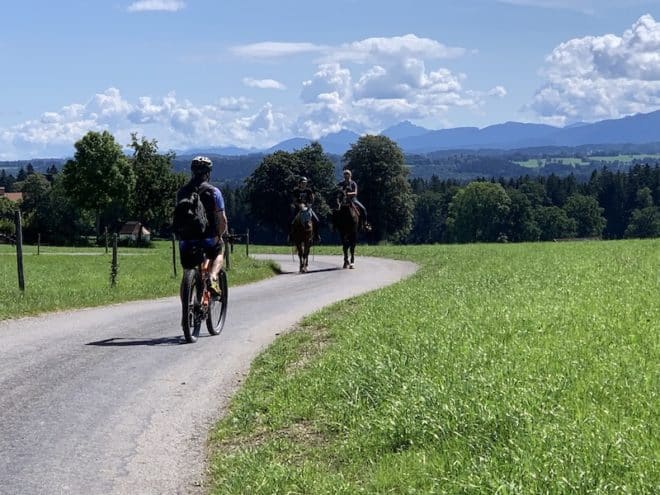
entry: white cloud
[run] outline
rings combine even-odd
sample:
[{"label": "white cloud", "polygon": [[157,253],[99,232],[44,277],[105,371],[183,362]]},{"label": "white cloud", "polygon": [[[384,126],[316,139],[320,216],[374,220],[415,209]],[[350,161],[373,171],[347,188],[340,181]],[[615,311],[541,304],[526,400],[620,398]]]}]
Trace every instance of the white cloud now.
[{"label": "white cloud", "polygon": [[529,7],[535,7],[539,8],[569,10],[580,12],[584,14],[592,15],[596,13],[599,9],[616,7],[621,8],[636,6],[644,3],[648,3],[647,0],[497,0],[498,3]]},{"label": "white cloud", "polygon": [[256,79],[247,77],[242,80],[244,85],[248,87],[256,88],[261,89],[267,89],[286,90],[286,86],[282,83],[276,80],[272,79]]},{"label": "white cloud", "polygon": [[251,103],[250,99],[243,97],[223,97],[218,100],[217,107],[220,111],[229,112],[240,112],[248,110]]},{"label": "white cloud", "polygon": [[660,26],[651,15],[644,15],[620,36],[610,34],[573,39],[558,45],[546,59],[546,67],[541,71],[548,81],[536,93],[528,108],[543,118],[554,123],[569,123],[576,120],[594,120],[606,118],[616,118],[638,112],[660,109]]},{"label": "white cloud", "polygon": [[175,12],[185,8],[186,5],[184,1],[178,0],[138,0],[129,5],[127,9],[130,12],[159,11]]},{"label": "white cloud", "polygon": [[374,38],[353,44],[354,51],[336,52],[338,58],[357,64],[350,68],[337,61],[321,64],[313,78],[303,83],[301,98],[306,107],[306,112],[299,118],[298,123],[301,132],[311,132],[315,138],[319,134],[336,131],[343,126],[352,125],[355,131],[378,130],[404,119],[416,119],[431,118],[440,121],[451,108],[458,107],[478,108],[484,101],[479,92],[469,92],[463,88],[464,75],[455,73],[445,68],[429,69],[426,63],[448,55],[439,43],[414,37],[397,37],[392,39]]},{"label": "white cloud", "polygon": [[507,89],[500,85],[494,87],[487,92],[487,95],[490,96],[498,98],[503,98],[508,95]]},{"label": "white cloud", "polygon": [[[223,96],[210,103],[195,103],[179,97],[173,92],[161,97],[145,95],[129,101],[114,87],[91,97],[86,103],[74,103],[55,111],[45,112],[41,117],[8,129],[0,129],[0,149],[25,156],[52,156],[56,149],[62,154],[71,154],[74,143],[90,130],[110,130],[121,144],[128,144],[132,131],[157,140],[163,149],[178,149],[196,146],[217,146],[230,145],[264,148],[295,135],[314,138],[346,128],[359,132],[375,132],[404,119],[421,119],[446,123],[451,110],[457,108],[479,109],[489,97],[503,97],[507,91],[501,86],[482,91],[465,88],[467,77],[441,65],[444,59],[467,53],[462,49],[448,48],[438,41],[410,35],[387,38],[372,38],[331,47],[304,43],[260,43],[233,48],[234,53],[257,58],[271,58],[304,53],[311,54],[316,67],[309,78],[300,83],[300,103],[285,111],[264,100],[256,102],[244,97]],[[279,80],[246,77],[241,80],[245,86],[253,88],[287,90]]]},{"label": "white cloud", "polygon": [[309,53],[318,53],[325,49],[323,46],[304,42],[300,43],[278,42],[262,42],[252,44],[237,46],[230,50],[236,55],[243,57],[268,59],[273,58],[279,58],[288,57],[294,55]]},{"label": "white cloud", "polygon": [[354,42],[334,46],[322,45],[306,42],[278,42],[270,41],[232,47],[231,51],[236,55],[258,59],[277,59],[302,54],[312,54],[321,55],[321,62],[344,62],[367,63],[385,59],[398,59],[402,57],[443,58],[455,58],[466,54],[466,49],[459,47],[449,47],[435,40],[427,38],[420,38],[413,34],[407,34],[402,36],[386,37],[374,37]]},{"label": "white cloud", "polygon": [[132,102],[123,98],[118,88],[110,88],[92,97],[86,104],[72,104],[55,111],[45,112],[39,119],[31,120],[7,129],[0,129],[1,158],[67,156],[73,155],[73,144],[89,131],[107,130],[113,134],[119,143],[124,145],[128,143],[132,132],[157,139],[162,149],[188,148],[195,146],[235,145],[249,147],[254,145],[267,147],[288,136],[288,120],[282,112],[278,112],[268,103],[254,113],[250,113],[251,101],[245,98],[225,97],[212,104],[197,105],[187,100],[180,100],[173,91],[162,98],[143,96]]},{"label": "white cloud", "polygon": [[423,58],[427,59],[460,57],[466,53],[465,48],[455,47],[449,47],[435,40],[427,38],[420,38],[413,34],[408,34],[403,36],[387,37],[374,37],[347,44],[328,50],[326,57],[331,60],[360,63],[376,62],[384,60],[407,58]]}]

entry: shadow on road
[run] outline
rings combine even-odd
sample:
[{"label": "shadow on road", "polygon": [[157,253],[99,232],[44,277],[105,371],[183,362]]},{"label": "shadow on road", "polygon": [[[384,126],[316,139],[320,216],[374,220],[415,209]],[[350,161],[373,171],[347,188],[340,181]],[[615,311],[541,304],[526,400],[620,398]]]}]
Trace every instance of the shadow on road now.
[{"label": "shadow on road", "polygon": [[185,343],[185,339],[182,337],[160,337],[162,338],[144,339],[118,338],[110,338],[85,344],[85,345],[96,346],[147,346],[170,345],[179,345]]},{"label": "shadow on road", "polygon": [[[336,271],[340,271],[343,269],[340,267],[331,267],[333,268],[313,269],[309,269],[305,274],[318,273]],[[292,271],[282,270],[281,269],[280,274],[299,274],[298,270]]]}]

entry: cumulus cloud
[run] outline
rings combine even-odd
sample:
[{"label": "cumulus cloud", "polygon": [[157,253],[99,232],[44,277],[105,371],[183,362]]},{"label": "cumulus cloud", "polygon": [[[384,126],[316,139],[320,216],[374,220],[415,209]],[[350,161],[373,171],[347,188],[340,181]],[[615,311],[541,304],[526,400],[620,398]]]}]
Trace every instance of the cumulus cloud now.
[{"label": "cumulus cloud", "polygon": [[301,97],[307,111],[298,119],[299,131],[312,133],[313,137],[338,130],[344,125],[357,131],[377,131],[402,119],[419,119],[432,117],[438,120],[452,107],[477,107],[484,102],[480,93],[467,91],[462,87],[465,76],[442,67],[432,69],[427,65],[437,59],[456,56],[465,51],[449,49],[437,41],[407,35],[393,38],[372,38],[345,45],[325,57],[329,62],[320,64],[317,71],[311,79],[303,82]]},{"label": "cumulus cloud", "polygon": [[121,144],[128,144],[132,131],[157,139],[163,149],[173,149],[207,145],[269,146],[288,136],[288,121],[284,114],[275,110],[269,103],[250,114],[251,101],[245,98],[228,97],[219,99],[216,103],[199,105],[177,97],[174,91],[161,98],[143,96],[132,102],[125,99],[117,88],[110,88],[95,95],[83,104],[78,103],[66,106],[57,111],[44,112],[39,119],[30,120],[6,129],[0,129],[0,141],[5,159],[20,156],[70,156],[73,152],[73,144],[89,131],[109,130]]},{"label": "cumulus cloud", "polygon": [[572,39],[557,46],[546,58],[546,66],[541,72],[548,80],[536,93],[528,108],[552,123],[567,123],[577,120],[594,120],[606,118],[615,118],[639,112],[660,109],[660,26],[651,15],[644,15],[620,36],[610,34]]},{"label": "cumulus cloud", "polygon": [[138,0],[129,5],[127,9],[130,12],[159,11],[175,12],[185,8],[185,2],[180,0]]},{"label": "cumulus cloud", "polygon": [[256,88],[261,89],[268,89],[285,90],[286,86],[282,83],[276,80],[272,79],[256,79],[247,77],[243,79],[243,84],[248,87]]},{"label": "cumulus cloud", "polygon": [[418,58],[430,59],[437,58],[454,58],[465,55],[466,49],[458,47],[449,47],[435,40],[427,38],[420,38],[413,34],[408,34],[403,36],[387,37],[374,37],[339,46],[328,50],[326,56],[330,60],[360,63],[376,62],[385,59]]},{"label": "cumulus cloud", "polygon": [[487,93],[488,96],[499,98],[503,98],[508,94],[506,89],[502,86],[498,85],[489,90]]},{"label": "cumulus cloud", "polygon": [[[143,96],[129,101],[114,87],[91,97],[86,103],[75,103],[9,129],[0,129],[0,148],[5,150],[20,149],[34,156],[40,146],[68,145],[68,149],[89,130],[110,130],[121,143],[128,143],[131,131],[157,139],[163,149],[208,145],[216,146],[229,145],[264,148],[295,135],[314,138],[346,128],[359,132],[378,132],[384,128],[405,119],[415,120],[428,119],[445,124],[454,108],[479,109],[488,99],[506,96],[506,90],[500,86],[480,91],[466,87],[467,77],[444,66],[447,59],[469,53],[463,49],[448,47],[438,41],[413,35],[371,38],[331,47],[306,43],[260,43],[233,48],[234,53],[259,59],[275,59],[287,55],[306,53],[310,56],[311,75],[300,83],[299,104],[292,104],[286,112],[266,101],[256,102],[244,97],[221,97],[210,103],[193,103],[172,92],[161,97]],[[287,90],[279,80],[244,77],[241,82],[249,88]]]}]

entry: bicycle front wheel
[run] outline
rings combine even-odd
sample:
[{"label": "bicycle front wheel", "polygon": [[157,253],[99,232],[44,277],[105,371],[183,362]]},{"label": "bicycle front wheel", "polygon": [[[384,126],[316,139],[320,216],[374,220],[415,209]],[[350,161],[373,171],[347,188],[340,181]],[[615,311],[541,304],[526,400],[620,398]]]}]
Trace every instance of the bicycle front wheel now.
[{"label": "bicycle front wheel", "polygon": [[218,275],[218,280],[221,290],[221,295],[219,296],[213,295],[209,302],[209,310],[206,323],[209,334],[214,335],[219,335],[223,329],[226,318],[228,302],[228,285],[226,272],[223,268]]},{"label": "bicycle front wheel", "polygon": [[184,271],[181,287],[182,315],[182,326],[185,339],[187,343],[195,343],[200,332],[201,322],[200,318],[201,296],[201,291],[199,291],[199,275],[197,269],[189,269]]}]

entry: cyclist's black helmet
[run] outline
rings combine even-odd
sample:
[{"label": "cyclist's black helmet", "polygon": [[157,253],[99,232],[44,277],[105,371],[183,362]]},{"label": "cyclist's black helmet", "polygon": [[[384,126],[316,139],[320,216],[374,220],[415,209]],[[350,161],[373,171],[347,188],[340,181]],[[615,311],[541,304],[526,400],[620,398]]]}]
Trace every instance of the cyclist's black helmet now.
[{"label": "cyclist's black helmet", "polygon": [[211,172],[213,166],[212,162],[208,157],[204,156],[197,156],[192,159],[191,166],[191,171],[196,174],[201,173]]},{"label": "cyclist's black helmet", "polygon": [[301,176],[299,179],[299,182],[308,182],[308,180],[305,176]]}]

